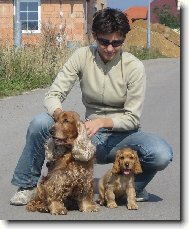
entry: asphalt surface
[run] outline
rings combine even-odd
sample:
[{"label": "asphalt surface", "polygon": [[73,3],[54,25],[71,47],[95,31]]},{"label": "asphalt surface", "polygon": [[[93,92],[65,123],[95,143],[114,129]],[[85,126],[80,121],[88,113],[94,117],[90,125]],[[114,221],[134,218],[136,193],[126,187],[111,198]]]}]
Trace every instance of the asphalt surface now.
[{"label": "asphalt surface", "polygon": [[[115,209],[109,209],[105,207],[100,207],[100,212],[94,213],[84,213],[77,211],[69,211],[67,215],[53,216],[47,213],[35,213],[27,212],[24,206],[13,206],[9,204],[9,200],[17,189],[17,187],[11,185],[11,181],[12,175],[25,143],[25,137],[28,125],[33,116],[45,111],[43,104],[44,95],[47,89],[34,91],[18,96],[7,98],[0,100],[0,159],[1,163],[0,170],[0,220],[11,220],[6,222],[11,225],[14,220],[69,220],[91,220],[95,221],[116,220],[122,221],[157,220],[163,220],[179,221],[181,217],[180,184],[180,59],[166,58],[168,59],[160,59],[144,61],[147,75],[147,90],[142,119],[142,130],[145,131],[155,133],[166,139],[172,147],[174,152],[174,159],[165,170],[158,173],[146,188],[150,195],[149,202],[138,203],[140,210],[133,211],[129,210],[123,205]],[[81,95],[79,85],[76,83],[63,106],[65,110],[74,110],[84,117],[85,109],[81,102]],[[94,172],[95,181],[104,174],[106,170],[112,166],[111,163],[106,165],[95,165]],[[96,193],[95,199],[98,197]]]}]

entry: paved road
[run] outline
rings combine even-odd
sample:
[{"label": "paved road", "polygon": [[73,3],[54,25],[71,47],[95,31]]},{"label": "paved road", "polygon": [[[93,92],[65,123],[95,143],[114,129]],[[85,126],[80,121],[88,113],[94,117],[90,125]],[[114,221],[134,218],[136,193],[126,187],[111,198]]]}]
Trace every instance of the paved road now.
[{"label": "paved road", "polygon": [[[153,132],[162,136],[172,145],[174,152],[174,160],[165,170],[158,173],[153,180],[147,187],[147,191],[151,194],[149,202],[139,203],[139,210],[135,211],[128,211],[125,206],[120,206],[116,209],[109,209],[105,207],[101,207],[101,211],[97,213],[82,213],[78,211],[71,211],[65,216],[51,216],[50,214],[36,213],[31,213],[27,212],[24,206],[17,207],[9,205],[10,198],[17,188],[10,183],[13,171],[16,165],[25,141],[25,136],[28,125],[33,116],[46,110],[43,107],[43,101],[44,95],[47,90],[38,90],[19,96],[7,98],[0,101],[0,159],[1,163],[0,170],[0,219],[7,220],[179,220],[180,218],[180,59],[159,59],[144,61],[148,78],[146,100],[142,120],[142,129],[149,132]],[[69,110],[75,110],[84,116],[84,108],[81,102],[81,95],[78,83],[72,90],[64,104],[64,109]],[[112,164],[106,165],[95,165],[95,170],[94,177],[99,178]]]}]

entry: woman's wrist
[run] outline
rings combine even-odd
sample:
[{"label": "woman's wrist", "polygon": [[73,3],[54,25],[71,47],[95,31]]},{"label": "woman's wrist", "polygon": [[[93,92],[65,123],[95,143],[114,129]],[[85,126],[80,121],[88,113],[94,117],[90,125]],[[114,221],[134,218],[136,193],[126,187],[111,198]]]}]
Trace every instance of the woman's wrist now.
[{"label": "woman's wrist", "polygon": [[99,119],[100,121],[100,128],[108,128],[112,129],[113,125],[113,122],[111,118],[103,118]]},{"label": "woman's wrist", "polygon": [[62,111],[62,109],[58,108],[54,111],[53,116],[53,118],[56,123],[58,117]]}]

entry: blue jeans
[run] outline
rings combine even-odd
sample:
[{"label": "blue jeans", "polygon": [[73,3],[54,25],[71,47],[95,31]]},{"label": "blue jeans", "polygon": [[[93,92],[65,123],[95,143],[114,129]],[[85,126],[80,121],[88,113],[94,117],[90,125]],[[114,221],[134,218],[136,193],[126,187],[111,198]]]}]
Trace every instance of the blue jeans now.
[{"label": "blue jeans", "polygon": [[[158,171],[165,169],[171,160],[173,155],[171,147],[161,138],[153,134],[145,133],[141,131],[113,132],[103,128],[101,128],[92,139],[93,144],[97,147],[96,155],[97,159],[97,163],[104,164],[113,162],[115,158],[115,154],[118,149],[125,147],[129,147],[137,151],[143,169],[143,173],[135,176],[135,183],[137,192],[144,189]],[[34,118],[31,122],[28,129],[26,137],[26,143],[22,153],[15,169],[12,180],[12,184],[22,188],[32,187],[36,186],[41,174],[42,167],[45,159],[45,155],[44,142],[48,139],[49,135],[49,129],[53,124],[54,122],[51,116],[46,113],[42,113]]]}]

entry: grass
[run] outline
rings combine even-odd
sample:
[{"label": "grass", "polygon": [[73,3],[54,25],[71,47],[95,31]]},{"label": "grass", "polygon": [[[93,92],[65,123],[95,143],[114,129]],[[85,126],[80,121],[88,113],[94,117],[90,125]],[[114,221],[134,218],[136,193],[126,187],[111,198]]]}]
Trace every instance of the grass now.
[{"label": "grass", "polygon": [[[45,36],[43,42],[38,43],[34,46],[27,46],[20,49],[16,49],[13,47],[8,46],[6,47],[1,46],[0,49],[0,98],[20,94],[26,91],[38,88],[44,88],[50,85],[53,81],[58,72],[62,67],[65,62],[69,57],[74,49],[69,49],[65,46],[60,47],[55,43],[55,39],[52,32],[51,36]],[[148,59],[163,57],[157,50],[139,49],[135,47],[131,47],[129,51],[141,60]]]},{"label": "grass", "polygon": [[131,53],[139,59],[142,60],[154,59],[161,58],[166,58],[166,56],[162,55],[159,51],[151,48],[150,49],[146,48],[130,47],[126,49],[127,51]]},{"label": "grass", "polygon": [[47,50],[43,50],[43,48],[39,47],[31,48],[24,48],[20,50],[11,49],[11,48],[4,49],[0,51],[0,97],[8,96],[12,95],[19,94],[24,91],[31,90],[37,88],[43,88],[51,84],[56,74],[68,57],[70,53],[65,51],[62,53],[55,53],[54,49],[52,54],[52,52],[48,50],[48,57],[46,54]]}]

